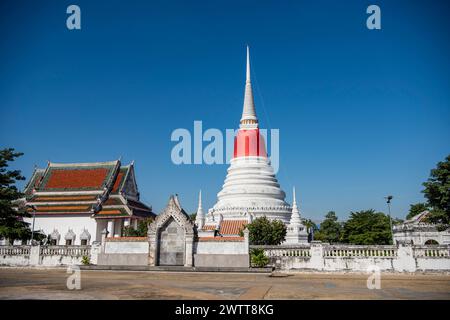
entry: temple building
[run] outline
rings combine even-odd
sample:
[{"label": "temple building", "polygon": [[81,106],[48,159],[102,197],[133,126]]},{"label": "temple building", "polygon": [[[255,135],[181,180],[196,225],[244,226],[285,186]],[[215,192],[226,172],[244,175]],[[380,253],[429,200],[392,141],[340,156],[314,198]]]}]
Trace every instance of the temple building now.
[{"label": "temple building", "polygon": [[450,244],[450,228],[440,231],[437,226],[431,223],[427,222],[427,218],[430,213],[427,209],[421,213],[407,220],[400,224],[393,226],[393,236],[395,244],[406,243],[416,245],[446,245]]},{"label": "temple building", "polygon": [[[264,138],[260,131],[256,113],[251,82],[249,49],[247,46],[246,80],[244,96],[243,110],[239,129],[234,140],[234,152],[222,190],[218,194],[218,201],[208,212],[205,217],[202,207],[197,214],[197,225],[200,229],[199,236],[209,234],[230,234],[229,228],[232,228],[234,234],[243,229],[244,224],[251,222],[255,218],[265,216],[270,220],[278,219],[287,224],[292,220],[296,225],[291,228],[303,233],[296,238],[303,239],[304,227],[301,222],[298,209],[293,211],[291,206],[285,200],[285,193],[280,187],[266,151]],[[295,235],[291,235],[290,240],[294,239]],[[291,219],[292,214],[296,216]]]},{"label": "temple building", "polygon": [[60,245],[88,245],[95,241],[101,241],[101,231],[108,230],[108,237],[121,237],[123,227],[130,226],[136,228],[139,220],[155,216],[150,207],[141,202],[135,176],[134,163],[123,166],[120,160],[106,162],[62,164],[49,162],[45,169],[35,169],[24,190],[25,196],[25,204],[32,217],[26,219],[30,226],[34,224],[34,230],[39,231],[48,236],[51,244]]}]

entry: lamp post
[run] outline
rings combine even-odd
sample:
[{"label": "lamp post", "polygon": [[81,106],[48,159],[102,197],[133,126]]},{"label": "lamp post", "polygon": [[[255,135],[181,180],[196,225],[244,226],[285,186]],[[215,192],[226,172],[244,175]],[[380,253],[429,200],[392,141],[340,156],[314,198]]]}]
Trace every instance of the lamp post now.
[{"label": "lamp post", "polygon": [[394,242],[393,231],[392,226],[391,211],[390,204],[393,197],[392,195],[387,195],[389,196],[385,197],[387,203],[388,209],[388,213],[390,225],[390,228],[391,236],[393,244],[394,244]]}]

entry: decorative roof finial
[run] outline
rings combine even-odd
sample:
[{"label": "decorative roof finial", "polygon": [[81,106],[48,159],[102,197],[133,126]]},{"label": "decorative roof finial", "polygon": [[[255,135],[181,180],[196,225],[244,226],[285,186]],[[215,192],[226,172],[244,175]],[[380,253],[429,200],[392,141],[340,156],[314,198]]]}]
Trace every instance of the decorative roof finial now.
[{"label": "decorative roof finial", "polygon": [[246,74],[246,81],[244,99],[243,111],[242,116],[240,122],[240,128],[250,129],[258,127],[258,121],[256,115],[253,96],[252,88],[251,84],[250,65],[249,48],[247,45],[247,51]]},{"label": "decorative roof finial", "polygon": [[297,206],[296,203],[296,198],[295,185],[293,188],[293,206],[297,207],[295,206]]}]

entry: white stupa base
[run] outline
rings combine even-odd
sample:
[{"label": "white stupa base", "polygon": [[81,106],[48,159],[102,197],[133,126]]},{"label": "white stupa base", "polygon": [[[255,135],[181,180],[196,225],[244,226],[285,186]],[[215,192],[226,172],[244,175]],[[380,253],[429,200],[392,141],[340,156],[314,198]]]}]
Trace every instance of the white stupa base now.
[{"label": "white stupa base", "polygon": [[298,225],[294,226],[288,226],[286,235],[284,244],[307,244],[308,242],[308,234],[304,225]]}]

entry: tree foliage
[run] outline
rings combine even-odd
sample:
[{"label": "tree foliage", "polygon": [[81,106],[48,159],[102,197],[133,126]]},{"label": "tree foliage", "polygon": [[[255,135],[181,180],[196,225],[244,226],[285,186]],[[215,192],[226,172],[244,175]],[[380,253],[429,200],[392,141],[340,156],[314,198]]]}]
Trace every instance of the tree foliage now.
[{"label": "tree foliage", "polygon": [[252,266],[259,267],[265,267],[269,262],[269,258],[264,254],[264,250],[262,249],[256,248],[258,249],[252,249],[250,254]]},{"label": "tree foliage", "polygon": [[339,222],[335,212],[330,210],[326,215],[324,221],[320,225],[320,229],[315,235],[315,240],[319,240],[324,242],[335,243],[339,242],[341,237],[342,229],[342,224]]},{"label": "tree foliage", "polygon": [[364,245],[375,245],[392,244],[392,239],[390,227],[390,221],[388,216],[381,212],[376,212],[372,210],[366,210],[355,212],[351,212],[350,217],[344,224],[342,236],[341,240],[346,243]]},{"label": "tree foliage", "polygon": [[15,161],[15,159],[23,155],[23,153],[17,152],[12,148],[7,148],[0,151],[0,237],[8,239],[12,242],[17,239],[26,240],[31,238],[31,232],[29,226],[29,224],[23,221],[23,217],[28,217],[30,216],[24,208],[14,203],[24,195],[22,194],[15,185],[17,181],[25,180],[25,177],[23,177],[20,170],[8,170],[9,163]]},{"label": "tree foliage", "polygon": [[255,245],[276,245],[280,244],[285,240],[286,232],[286,227],[284,223],[279,220],[275,220],[271,221],[264,216],[256,219],[251,223],[247,225],[249,232],[249,238],[250,244]]},{"label": "tree foliage", "polygon": [[[308,242],[311,242],[314,238],[315,240],[315,235],[319,230],[319,228],[316,223],[315,223],[310,219],[304,219],[303,222],[304,226],[305,224],[306,229],[308,232]],[[320,240],[319,238],[318,240]]]},{"label": "tree foliage", "polygon": [[428,221],[443,226],[439,229],[445,229],[450,223],[450,155],[448,155],[445,160],[438,163],[436,168],[431,170],[430,176],[427,182],[422,185],[426,188],[422,191],[427,199],[430,207],[432,208],[431,213],[428,218]]},{"label": "tree foliage", "polygon": [[122,232],[123,236],[128,237],[146,237],[148,232],[148,226],[154,219],[150,217],[142,220],[139,220],[138,223],[137,228],[135,229],[131,226],[127,226],[122,228]]}]

